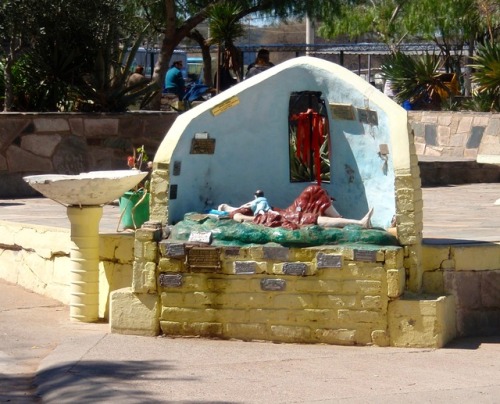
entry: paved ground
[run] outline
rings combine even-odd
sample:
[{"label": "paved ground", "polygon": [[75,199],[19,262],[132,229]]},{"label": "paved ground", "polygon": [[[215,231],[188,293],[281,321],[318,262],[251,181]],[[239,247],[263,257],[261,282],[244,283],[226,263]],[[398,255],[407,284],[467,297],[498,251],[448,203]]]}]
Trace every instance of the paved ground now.
[{"label": "paved ground", "polygon": [[39,402],[60,404],[67,403],[338,403],[498,403],[500,395],[500,338],[458,340],[441,350],[286,344],[276,344],[264,342],[223,341],[192,338],[142,337],[109,334],[107,324],[70,323],[68,309],[61,304],[0,280],[0,402],[19,403]]},{"label": "paved ground", "polygon": [[[140,337],[110,334],[108,324],[70,323],[68,308],[57,301],[37,295],[22,288],[0,280],[0,402],[19,403],[41,402],[50,403],[334,403],[500,403],[500,338],[455,340],[448,348],[437,350],[285,344],[253,342],[207,340],[194,338]],[[500,196],[500,184],[472,184],[472,185],[424,189],[424,238],[428,243],[500,242],[500,206],[493,204]],[[0,220],[69,227],[64,207],[44,199],[0,200]],[[118,206],[105,206],[101,232],[116,232],[119,214]]]}]

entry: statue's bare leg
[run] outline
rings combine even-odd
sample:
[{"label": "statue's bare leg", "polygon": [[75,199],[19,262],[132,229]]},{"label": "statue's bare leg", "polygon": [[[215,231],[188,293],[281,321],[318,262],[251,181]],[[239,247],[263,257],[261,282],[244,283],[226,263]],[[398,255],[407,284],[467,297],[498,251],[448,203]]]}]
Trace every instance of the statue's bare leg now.
[{"label": "statue's bare leg", "polygon": [[349,219],[338,217],[330,217],[322,216],[318,217],[317,224],[324,227],[334,227],[341,228],[347,225],[352,224],[356,224],[361,226],[364,228],[370,228],[371,224],[370,220],[372,216],[373,212],[373,208],[371,208],[367,214],[363,218],[359,220],[353,219]]}]

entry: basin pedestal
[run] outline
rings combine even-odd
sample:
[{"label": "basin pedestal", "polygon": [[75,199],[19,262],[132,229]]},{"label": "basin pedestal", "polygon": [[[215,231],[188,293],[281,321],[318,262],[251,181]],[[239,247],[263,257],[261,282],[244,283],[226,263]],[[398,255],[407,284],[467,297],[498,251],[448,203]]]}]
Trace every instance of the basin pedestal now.
[{"label": "basin pedestal", "polygon": [[100,206],[85,206],[81,207],[73,206],[67,206],[67,212],[71,225],[71,245],[70,256],[71,260],[70,277],[70,321],[95,322],[99,319],[99,224],[104,209]]}]

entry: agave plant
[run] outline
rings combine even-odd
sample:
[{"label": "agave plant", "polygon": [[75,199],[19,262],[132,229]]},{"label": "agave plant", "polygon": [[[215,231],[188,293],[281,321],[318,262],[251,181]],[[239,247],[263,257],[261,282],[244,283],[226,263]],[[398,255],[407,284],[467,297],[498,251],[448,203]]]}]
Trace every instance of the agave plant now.
[{"label": "agave plant", "polygon": [[92,72],[83,78],[83,84],[78,87],[79,109],[87,111],[98,112],[123,112],[127,110],[129,106],[136,103],[142,99],[142,106],[159,90],[156,82],[143,82],[128,86],[127,82],[135,55],[144,37],[140,36],[135,42],[129,53],[125,45],[122,50],[118,51],[110,47],[103,46],[103,47],[97,56],[95,66]]},{"label": "agave plant", "polygon": [[446,83],[448,79],[440,70],[443,64],[440,60],[438,56],[427,54],[416,58],[400,52],[396,52],[390,56],[381,67],[383,76],[387,80],[391,80],[392,84],[396,91],[395,99],[401,103],[408,100],[414,105],[421,108],[439,109],[442,100],[452,95],[452,92]]},{"label": "agave plant", "polygon": [[483,102],[486,100],[489,105],[488,111],[500,111],[500,44],[488,43],[478,47],[476,56],[473,59],[475,63],[470,66],[476,70],[472,75],[472,81],[477,87],[477,97],[480,97]]}]

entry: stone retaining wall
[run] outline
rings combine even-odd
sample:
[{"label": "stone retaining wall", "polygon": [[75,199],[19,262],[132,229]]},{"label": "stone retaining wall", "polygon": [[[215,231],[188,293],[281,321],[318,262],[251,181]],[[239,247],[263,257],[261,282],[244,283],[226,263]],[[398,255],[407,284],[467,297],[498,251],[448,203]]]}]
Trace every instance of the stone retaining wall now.
[{"label": "stone retaining wall", "polygon": [[[143,111],[118,114],[42,113],[0,113],[0,198],[16,198],[36,195],[35,191],[21,180],[24,175],[57,173],[74,174],[85,171],[119,169],[127,169],[126,158],[134,147],[144,144],[150,159],[154,156],[159,145],[178,114],[174,112],[148,112]],[[460,112],[410,111],[408,117],[415,134],[416,154],[423,159],[453,161],[464,160],[500,164],[500,114]],[[463,181],[474,181],[479,175],[479,181],[495,181],[499,174],[490,167],[486,177],[481,173]],[[422,173],[424,184],[428,184],[427,178],[433,178],[431,166],[431,173],[424,169]]]},{"label": "stone retaining wall", "polygon": [[76,174],[87,171],[121,169],[127,169],[126,156],[131,154],[133,148],[144,145],[149,157],[153,158],[162,140],[178,114],[174,112],[132,112],[120,114],[41,113],[0,113],[0,198],[10,198],[32,196],[37,193],[23,181],[22,177],[27,175],[57,173],[62,174]]}]

